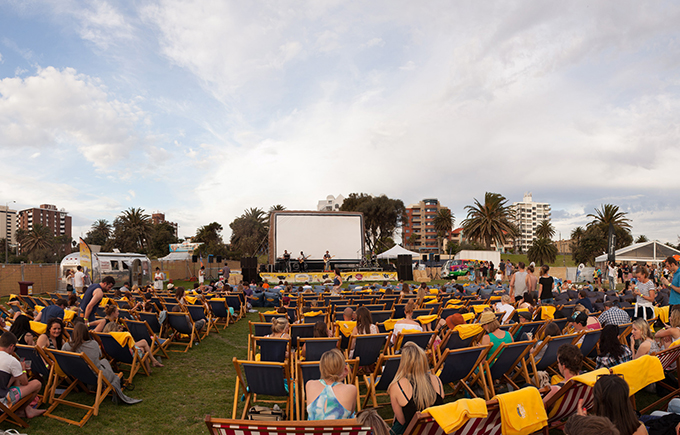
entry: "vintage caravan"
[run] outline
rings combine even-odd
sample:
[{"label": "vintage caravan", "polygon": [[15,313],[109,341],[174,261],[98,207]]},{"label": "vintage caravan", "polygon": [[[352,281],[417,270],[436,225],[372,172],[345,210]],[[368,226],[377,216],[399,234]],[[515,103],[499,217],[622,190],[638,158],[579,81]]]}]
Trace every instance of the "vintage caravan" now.
[{"label": "vintage caravan", "polygon": [[[132,253],[117,253],[101,252],[93,254],[92,267],[93,265],[93,282],[99,282],[105,276],[112,276],[116,281],[116,288],[121,287],[124,282],[129,282],[131,286],[135,284],[141,286],[152,282],[153,278],[151,268],[151,263],[148,257],[142,254]],[[66,291],[67,283],[65,278],[69,269],[76,271],[76,267],[80,264],[80,256],[79,252],[75,252],[64,257],[60,266],[60,276],[59,291]]]}]

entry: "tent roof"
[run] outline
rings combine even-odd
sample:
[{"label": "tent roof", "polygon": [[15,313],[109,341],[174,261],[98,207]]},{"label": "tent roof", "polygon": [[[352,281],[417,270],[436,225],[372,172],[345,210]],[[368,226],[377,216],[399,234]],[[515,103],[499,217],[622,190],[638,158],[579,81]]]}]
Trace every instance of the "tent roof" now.
[{"label": "tent roof", "polygon": [[377,258],[382,259],[391,259],[396,258],[400,255],[409,255],[419,257],[420,255],[419,253],[410,251],[404,248],[399,245],[395,245],[395,246],[388,250],[378,255],[377,254]]},{"label": "tent roof", "polygon": [[[615,252],[616,261],[645,262],[652,262],[657,263],[661,262],[670,256],[679,255],[680,251],[655,240],[641,243],[636,243],[620,249]],[[595,260],[597,262],[607,262],[607,253],[598,256]]]},{"label": "tent roof", "polygon": [[172,252],[165,256],[166,257],[159,258],[159,260],[166,261],[181,261],[191,259],[192,254],[189,252]]}]

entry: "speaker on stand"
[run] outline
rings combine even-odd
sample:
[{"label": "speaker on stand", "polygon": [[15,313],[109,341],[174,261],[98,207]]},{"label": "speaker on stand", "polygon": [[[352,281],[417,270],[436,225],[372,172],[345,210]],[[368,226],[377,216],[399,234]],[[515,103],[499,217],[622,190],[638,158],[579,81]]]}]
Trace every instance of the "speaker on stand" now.
[{"label": "speaker on stand", "polygon": [[412,256],[410,255],[398,255],[397,267],[398,279],[406,281],[413,281]]},{"label": "speaker on stand", "polygon": [[244,283],[249,283],[254,280],[259,282],[259,276],[257,272],[257,257],[242,257],[241,260],[241,266],[243,279]]}]

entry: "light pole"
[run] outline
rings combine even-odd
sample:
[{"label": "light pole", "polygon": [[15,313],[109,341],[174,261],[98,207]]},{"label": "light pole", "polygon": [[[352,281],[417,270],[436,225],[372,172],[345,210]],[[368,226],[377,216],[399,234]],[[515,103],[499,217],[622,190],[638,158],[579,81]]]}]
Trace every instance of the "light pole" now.
[{"label": "light pole", "polygon": [[[5,234],[5,266],[8,262],[8,247],[9,241],[7,235],[7,217],[9,212],[8,205],[10,202],[12,203],[16,203],[15,199],[14,201],[8,201],[6,202],[5,215],[5,225],[6,229]],[[11,223],[10,225],[10,237],[11,235]]]}]

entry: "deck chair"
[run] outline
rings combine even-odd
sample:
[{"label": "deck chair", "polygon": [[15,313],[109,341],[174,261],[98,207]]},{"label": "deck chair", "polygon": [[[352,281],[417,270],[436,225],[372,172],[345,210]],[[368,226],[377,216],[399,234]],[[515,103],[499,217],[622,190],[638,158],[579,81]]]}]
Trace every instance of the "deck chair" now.
[{"label": "deck chair", "polygon": [[226,329],[229,324],[231,319],[231,315],[225,301],[213,300],[208,300],[207,302],[211,312],[212,316],[215,320],[215,326],[219,324],[223,325],[223,329]]},{"label": "deck chair", "polygon": [[126,340],[125,345],[121,345],[111,334],[103,333],[91,332],[91,334],[100,344],[106,355],[110,359],[115,371],[122,371],[121,365],[128,365],[129,375],[124,380],[126,384],[131,384],[136,374],[141,368],[147,376],[151,376],[148,370],[145,366],[150,356],[147,352],[140,358],[138,353],[134,346],[134,340],[130,334]]},{"label": "deck chair", "polygon": [[146,321],[129,320],[125,319],[123,321],[126,327],[136,342],[144,339],[149,345],[152,354],[155,355],[160,352],[167,358],[169,358],[167,351],[170,341],[169,339],[164,339],[156,335],[152,330]]},{"label": "deck chair", "polygon": [[409,342],[413,342],[423,349],[427,354],[431,354],[431,350],[430,350],[432,339],[434,332],[405,332],[401,331],[398,335],[395,341],[395,345],[392,347],[391,352],[393,354],[400,352],[402,347]]},{"label": "deck chair", "polygon": [[[23,358],[28,361],[31,361],[31,372],[34,376],[39,377],[43,386],[43,394],[39,396],[40,398],[40,403],[47,403],[49,399],[50,384],[53,378],[54,364],[46,364],[46,361],[51,361],[41,347],[16,344],[15,347],[15,353],[19,359]],[[0,385],[6,385],[1,383],[0,383]],[[0,417],[1,422],[2,417]]]},{"label": "deck chair", "polygon": [[247,361],[237,360],[234,356],[233,361],[236,372],[236,379],[232,413],[232,419],[236,417],[239,400],[239,388],[243,389],[245,401],[241,419],[245,419],[249,409],[256,400],[258,395],[264,396],[285,397],[285,400],[260,400],[266,403],[285,403],[286,419],[292,419],[294,390],[293,385],[293,379],[291,379],[289,365],[285,363]]},{"label": "deck chair", "polygon": [[[518,376],[522,376],[527,384],[531,383],[525,358],[535,343],[535,340],[510,343],[501,343],[494,353],[484,363],[485,373],[487,377],[488,388],[485,392],[486,400],[488,400],[495,395],[494,381],[499,380],[504,381],[510,384],[516,389],[521,389],[513,380]],[[489,395],[489,389],[491,394]]]},{"label": "deck chair", "polygon": [[[198,331],[197,331],[194,323],[188,315],[183,312],[167,312],[167,320],[170,326],[174,331],[169,339],[170,343],[167,350],[169,351],[186,352],[193,347],[194,342],[199,343],[201,340]],[[184,346],[184,350],[176,350],[169,347],[175,345]]]},{"label": "deck chair", "polygon": [[[578,334],[572,334],[560,336],[547,337],[540,343],[534,351],[529,353],[529,359],[534,376],[534,384],[537,388],[541,388],[538,377],[538,371],[548,371],[555,375],[559,374],[553,367],[557,362],[557,352],[560,346],[564,344],[573,344],[578,338]],[[537,361],[538,355],[544,348],[545,350],[542,357]]]},{"label": "deck chair", "polygon": [[137,313],[137,315],[140,321],[146,321],[149,326],[153,332],[155,334],[160,337],[163,336],[163,326],[160,322],[157,313],[141,311]]},{"label": "deck chair", "polygon": [[134,317],[130,311],[129,309],[125,309],[119,308],[118,313],[119,311],[119,318],[124,319],[134,319]]},{"label": "deck chair", "polygon": [[314,338],[314,324],[310,323],[304,323],[302,324],[296,324],[290,325],[291,344],[293,349],[299,347],[298,340],[300,338]]},{"label": "deck chair", "polygon": [[539,321],[535,321],[524,323],[519,323],[517,328],[513,333],[513,340],[517,341],[521,339],[523,333],[532,333],[535,337],[537,331],[547,323],[544,319]]},{"label": "deck chair", "polygon": [[[374,372],[369,375],[363,375],[364,382],[367,389],[367,393],[363,402],[362,408],[365,408],[371,399],[374,407],[378,408],[378,396],[383,396],[387,395],[386,391],[395,376],[401,361],[401,355],[389,355],[391,356],[382,355],[376,365]],[[386,393],[377,393],[381,391]]]},{"label": "deck chair", "polygon": [[211,328],[215,330],[219,335],[219,331],[215,323],[217,319],[210,316],[206,316],[205,309],[203,305],[187,305],[186,307],[188,310],[191,317],[192,321],[196,322],[200,320],[205,320],[205,330],[201,338],[203,339],[209,335]]},{"label": "deck chair", "polygon": [[248,321],[249,325],[249,332],[247,344],[248,353],[247,360],[254,360],[254,355],[252,352],[252,342],[255,337],[264,337],[272,333],[271,329],[272,325],[269,323]]},{"label": "deck chair", "polygon": [[583,400],[582,406],[588,409],[592,406],[593,400],[593,391],[592,387],[582,383],[569,380],[561,387],[559,391],[548,400],[545,404],[546,411],[548,416],[548,425],[543,430],[544,435],[548,435],[550,429],[559,429],[563,427],[564,423],[563,421],[572,415],[577,413],[579,406],[579,401]]},{"label": "deck chair", "polygon": [[303,360],[301,353],[303,346],[305,349],[305,354],[304,361],[319,361],[322,355],[326,352],[339,347],[340,343],[340,337],[326,338],[322,337],[320,338],[300,338],[299,341],[300,345],[298,347],[298,360]]},{"label": "deck chair", "polygon": [[286,338],[266,337],[257,337],[252,340],[253,348],[251,354],[256,356],[258,345],[260,349],[259,356],[260,354],[260,361],[267,362],[272,362],[287,363],[288,359],[287,354],[290,355],[290,340]]},{"label": "deck chair", "polygon": [[393,314],[393,310],[383,310],[381,311],[375,311],[371,312],[371,317],[374,324],[377,323],[382,323],[387,320],[391,318]]},{"label": "deck chair", "polygon": [[440,360],[443,354],[447,349],[454,350],[466,348],[472,346],[472,344],[479,336],[475,336],[469,337],[465,339],[461,339],[459,331],[455,330],[449,330],[444,337],[439,345],[434,349],[435,353],[435,360],[438,361]]},{"label": "deck chair", "polygon": [[443,430],[431,415],[417,412],[405,430],[404,435],[501,435],[501,415],[498,401],[496,399],[486,402],[488,414],[486,418],[472,418],[460,428],[447,434]]},{"label": "deck chair", "polygon": [[[583,363],[588,369],[595,370],[595,363],[590,357],[592,353],[596,352],[596,348],[598,344],[601,333],[601,330],[589,330],[582,333],[583,340],[580,347],[581,352],[584,358]],[[580,339],[580,336],[576,341],[577,343]]]},{"label": "deck chair", "polygon": [[327,435],[371,435],[372,431],[370,427],[362,427],[355,419],[337,420],[309,421],[295,421],[291,422],[279,421],[278,422],[245,420],[221,419],[213,418],[208,415],[205,420],[210,435]]},{"label": "deck chair", "polygon": [[[306,419],[306,391],[305,387],[308,380],[317,380],[321,379],[320,368],[319,369],[320,361],[297,361],[297,383],[299,387],[299,394],[300,400],[296,402],[296,414],[299,419]],[[351,369],[345,381],[349,384],[354,384],[357,388],[357,399],[356,412],[360,411],[360,400],[358,380],[356,375],[358,367],[358,359],[345,360]]]},{"label": "deck chair", "polygon": [[623,345],[628,346],[629,342],[628,337],[629,339],[631,332],[632,334],[632,323],[626,323],[628,324],[624,324],[618,325],[618,328],[619,340]]},{"label": "deck chair", "polygon": [[288,315],[280,313],[272,314],[266,314],[261,312],[259,314],[261,323],[270,323],[271,325],[273,318],[285,317]]},{"label": "deck chair", "polygon": [[[488,345],[454,350],[446,349],[433,371],[440,379],[443,384],[449,384],[453,389],[452,395],[456,395],[462,387],[473,397],[478,397],[469,386],[471,380],[475,375],[475,370],[479,373],[483,371],[483,364],[492,344]],[[485,392],[487,388],[485,377],[479,376]]]},{"label": "deck chair", "polygon": [[326,317],[328,316],[324,313],[314,316],[303,316],[303,322],[306,324],[314,324],[319,321],[326,322]]},{"label": "deck chair", "polygon": [[[26,404],[31,402],[35,396],[35,394],[30,394],[24,397],[23,397],[17,402],[8,406],[1,402],[0,403],[0,423],[7,421],[21,427],[26,428],[29,426],[27,422],[16,414],[20,410],[25,409]],[[4,387],[0,388],[0,393],[4,398],[9,391],[9,387],[7,387],[12,379],[12,374],[0,370],[0,384]]]},{"label": "deck chair", "polygon": [[[98,415],[100,405],[113,390],[112,384],[105,378],[103,374],[84,353],[75,353],[55,350],[45,349],[46,353],[56,362],[65,375],[71,379],[70,384],[59,397],[54,397],[56,383],[52,383],[51,394],[51,405],[44,414],[45,416],[78,426],[82,428],[92,415]],[[90,393],[88,386],[96,386],[94,402],[91,406],[67,400],[70,393],[77,387],[82,388],[85,392]],[[65,417],[54,415],[54,412],[59,405],[64,405],[82,410],[86,410],[86,414],[78,421],[71,420]],[[122,377],[122,372],[118,376]]]},{"label": "deck chair", "polygon": [[229,295],[225,295],[225,301],[227,306],[233,308],[235,314],[237,318],[234,320],[240,320],[245,314],[246,310],[246,306],[241,298],[240,294],[233,294]]},{"label": "deck chair", "polygon": [[384,354],[388,342],[389,334],[384,333],[382,334],[378,334],[356,335],[351,337],[347,353],[351,353],[352,346],[354,346],[352,357],[359,359],[359,367],[367,367],[375,364],[378,360],[381,354]]},{"label": "deck chair", "polygon": [[[677,375],[677,379],[680,379],[680,352],[680,346],[677,345],[661,351],[650,354],[657,357],[661,363],[665,373],[675,370]],[[672,386],[664,381],[658,381],[657,385],[671,392],[641,410],[641,414],[646,414],[650,411],[655,409],[669,401],[680,393],[680,387]]]}]

